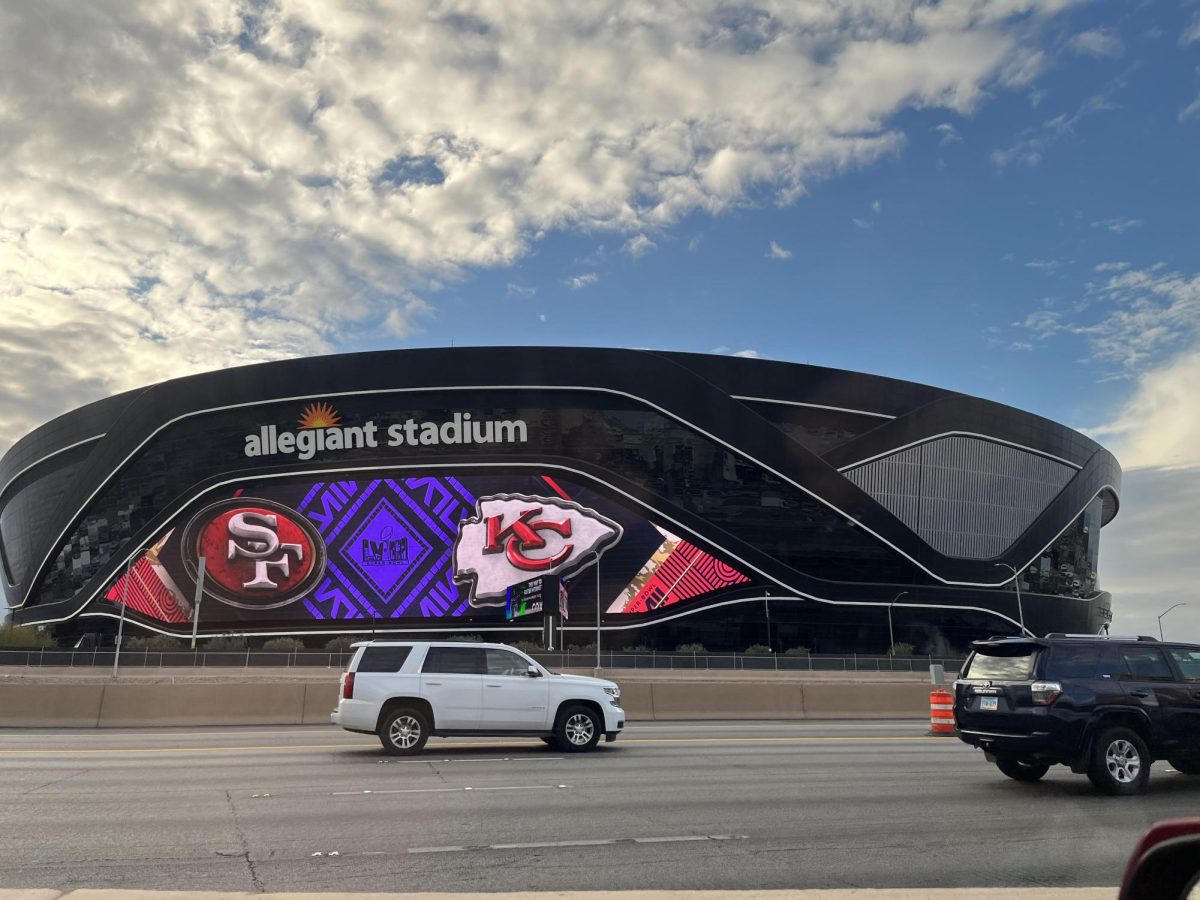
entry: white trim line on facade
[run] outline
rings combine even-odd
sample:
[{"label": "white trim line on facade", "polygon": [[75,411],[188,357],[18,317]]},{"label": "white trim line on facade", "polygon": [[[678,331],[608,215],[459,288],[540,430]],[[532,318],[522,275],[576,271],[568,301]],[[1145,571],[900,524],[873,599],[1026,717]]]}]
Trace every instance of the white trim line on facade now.
[{"label": "white trim line on facade", "polygon": [[[213,413],[269,404],[348,396],[370,396],[378,394],[451,391],[540,390],[591,391],[625,397],[655,410],[749,461],[813,498],[889,547],[936,580],[951,586],[996,586],[989,583],[955,582],[943,578],[890,542],[803,485],[768,466],[738,448],[665,409],[643,398],[619,390],[599,387],[568,386],[504,385],[477,386],[394,388],[312,394],[227,405],[189,412],[167,421],[153,431],[116,466],[69,519],[69,523],[52,543],[49,555],[44,558],[30,582],[30,589],[38,582],[47,564],[53,559],[76,518],[86,511],[88,506],[115,475],[124,466],[161,431],[184,419]],[[23,607],[28,600],[28,592],[16,606],[9,605],[11,609]]]},{"label": "white trim line on facade", "polygon": [[[604,486],[657,517],[670,523],[682,532],[698,537],[688,528],[661,511],[618,487],[586,472],[562,465],[549,465],[531,462],[517,463],[458,463],[442,464],[446,468],[523,468],[542,470],[564,471]],[[887,605],[870,601],[836,601],[798,591],[733,553],[705,538],[700,538],[701,542],[765,579],[806,599],[837,605]],[[366,472],[406,469],[427,470],[432,467],[426,464],[382,466],[374,465],[277,473],[254,476],[262,480],[313,475],[336,474],[361,471]],[[208,493],[221,487],[250,479],[240,477],[228,479],[210,486],[176,505],[172,515]],[[38,621],[29,624],[55,624],[77,616],[102,591],[100,586],[72,613],[61,618]],[[142,551],[144,543],[137,546],[120,564],[115,571],[120,571]],[[959,607],[933,604],[934,608],[957,608],[990,612],[980,607]],[[997,584],[959,585],[981,587],[1000,587],[1012,579],[1006,578]],[[1074,516],[1046,546],[1050,546],[1078,516]],[[1022,571],[1042,554],[1044,547],[1023,567]],[[1088,502],[1089,504],[1105,488],[1101,488]],[[1089,602],[1090,598],[1071,598]],[[920,604],[902,604],[916,606]]]},{"label": "white trim line on facade", "polygon": [[841,467],[837,470],[842,473],[869,463],[942,438],[956,436],[968,437],[1008,446],[1012,448],[1021,450],[1064,464],[1078,471],[1082,469],[1082,466],[1047,452],[1034,449],[1025,445],[992,436],[966,431],[950,431],[922,438],[905,445],[891,449],[853,463]]},{"label": "white trim line on facade", "polygon": [[737,400],[795,406],[841,412],[892,420],[897,417],[892,415],[849,408],[799,401],[730,394],[732,398]]},{"label": "white trim line on facade", "polygon": [[18,479],[27,472],[58,455],[80,446],[103,438],[106,434],[102,433],[70,444],[43,456],[19,470],[0,487],[0,497]]}]

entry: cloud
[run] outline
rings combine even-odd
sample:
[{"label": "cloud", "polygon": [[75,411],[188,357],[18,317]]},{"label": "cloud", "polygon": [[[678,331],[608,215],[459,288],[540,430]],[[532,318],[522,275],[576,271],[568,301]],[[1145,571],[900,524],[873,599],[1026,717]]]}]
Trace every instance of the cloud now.
[{"label": "cloud", "polygon": [[962,142],[962,138],[954,126],[949,123],[942,123],[935,126],[933,131],[940,136],[939,146]]},{"label": "cloud", "polygon": [[1067,48],[1076,55],[1104,58],[1113,58],[1121,56],[1124,51],[1124,46],[1119,36],[1110,29],[1106,28],[1098,28],[1084,31],[1077,34],[1068,41]]},{"label": "cloud", "polygon": [[758,350],[748,349],[744,349],[734,352],[732,355],[736,357],[755,359],[761,358]]},{"label": "cloud", "polygon": [[1102,219],[1091,222],[1091,227],[1096,228],[1103,228],[1111,232],[1119,234],[1133,228],[1138,227],[1144,224],[1144,220],[1124,217]]},{"label": "cloud", "polygon": [[871,210],[873,214],[877,216],[881,214],[882,204],[880,200],[877,199],[871,202]]},{"label": "cloud", "polygon": [[591,272],[571,277],[565,282],[570,289],[577,290],[587,287],[598,282],[599,278],[597,273]]},{"label": "cloud", "polygon": [[1012,164],[1018,163],[1031,167],[1037,166],[1048,149],[1072,136],[1079,122],[1097,113],[1118,108],[1110,96],[1120,84],[1119,80],[1108,86],[1104,91],[1089,98],[1071,114],[1063,113],[1046,120],[1034,127],[1025,129],[1019,133],[1013,143],[1006,148],[994,150],[991,157],[994,165],[1001,170]]},{"label": "cloud", "polygon": [[1169,639],[1200,642],[1200,600],[1196,600],[1195,585],[1200,582],[1200,554],[1196,553],[1195,532],[1186,526],[1200,506],[1200,479],[1193,470],[1136,469],[1124,473],[1120,510],[1116,518],[1102,530],[1100,544],[1100,585],[1113,594],[1113,633],[1159,635],[1157,617],[1175,603],[1186,601],[1189,605],[1175,610],[1162,620],[1164,635]]},{"label": "cloud", "polygon": [[725,345],[721,345],[714,348],[709,352],[720,355],[731,355],[737,357],[755,359],[761,358],[759,352],[753,349],[745,349],[736,351],[732,351],[730,347]]},{"label": "cloud", "polygon": [[506,296],[510,298],[526,299],[534,296],[537,292],[536,287],[524,286],[515,282],[509,282],[506,286]]},{"label": "cloud", "polygon": [[545,314],[541,312],[538,316],[540,322],[546,322],[547,318]]},{"label": "cloud", "polygon": [[1115,261],[1097,264],[1093,269],[1098,273],[1120,272],[1129,269],[1131,265],[1128,261]]},{"label": "cloud", "polygon": [[1200,93],[1187,107],[1181,108],[1177,116],[1178,121],[1182,123],[1200,113]]},{"label": "cloud", "polygon": [[623,246],[623,250],[635,259],[655,249],[658,246],[644,234],[640,233],[629,239]]},{"label": "cloud", "polygon": [[1194,14],[1192,20],[1181,34],[1179,40],[1179,46],[1187,46],[1193,43],[1200,42],[1200,12]]},{"label": "cloud", "polygon": [[856,217],[852,217],[851,221],[858,229],[869,230],[874,226],[871,222],[862,218]]},{"label": "cloud", "polygon": [[1036,259],[1025,262],[1023,266],[1048,274],[1052,274],[1060,268],[1061,264],[1060,260],[1046,260]]},{"label": "cloud", "polygon": [[[1200,467],[1200,418],[1197,414],[1196,384],[1200,384],[1200,346],[1175,357],[1165,364],[1145,372],[1138,377],[1133,393],[1111,421],[1095,429],[1094,433],[1110,447],[1126,469],[1152,468],[1169,469],[1188,468],[1194,470]],[[1193,470],[1192,479],[1200,482]]]},{"label": "cloud", "polygon": [[0,404],[0,448],[38,422],[80,402],[166,377],[267,359],[351,349],[380,330],[409,337],[430,320],[440,286],[485,267],[511,266],[552,231],[609,232],[621,238],[664,230],[692,213],[714,215],[765,199],[790,203],[816,182],[871,164],[902,146],[898,115],[915,107],[968,114],[986,98],[1033,77],[1043,30],[1066,0],[917,6],[786,4],[754,16],[713,0],[680,0],[675,6],[480,2],[469,12],[453,12],[441,4],[206,0],[96,5],[66,0],[41,0],[7,7],[0,35],[0,300],[6,315],[0,360],[7,386]]},{"label": "cloud", "polygon": [[771,241],[767,253],[765,254],[766,258],[774,260],[786,260],[792,257],[792,251],[785,249],[775,241]]},{"label": "cloud", "polygon": [[1090,287],[1090,309],[1099,310],[1099,318],[1094,321],[1073,323],[1070,330],[1088,338],[1093,359],[1115,364],[1133,373],[1144,372],[1148,366],[1162,364],[1164,360],[1200,341],[1200,275],[1188,276],[1182,273],[1166,271],[1160,266],[1147,269],[1130,269],[1112,274],[1104,284]]},{"label": "cloud", "polygon": [[[1023,320],[1013,323],[1017,327],[1028,330],[1039,341],[1045,340],[1064,330],[1060,313],[1048,310],[1040,310],[1029,314]],[[1019,349],[1032,349],[1030,345]]]}]

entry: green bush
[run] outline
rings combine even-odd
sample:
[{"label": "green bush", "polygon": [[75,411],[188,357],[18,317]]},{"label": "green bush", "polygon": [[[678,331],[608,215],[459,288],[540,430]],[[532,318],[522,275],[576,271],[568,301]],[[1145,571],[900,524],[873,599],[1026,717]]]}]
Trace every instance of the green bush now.
[{"label": "green bush", "polygon": [[54,647],[56,643],[49,632],[39,630],[31,626],[17,626],[10,622],[0,628],[0,647],[13,648],[31,648]]},{"label": "green bush", "polygon": [[305,649],[302,641],[298,639],[290,637],[278,637],[265,642],[262,649],[267,651],[282,652],[293,652]]},{"label": "green bush", "polygon": [[766,655],[771,655],[773,651],[770,647],[760,644],[753,644],[746,648],[744,652],[747,655],[761,656]]},{"label": "green bush", "polygon": [[528,654],[533,654],[542,652],[544,648],[539,643],[528,641],[514,641],[510,645],[516,649]]},{"label": "green bush", "polygon": [[240,635],[224,635],[208,639],[204,644],[203,649],[216,652],[233,652],[246,650],[248,645],[245,637]]},{"label": "green bush", "polygon": [[188,649],[180,639],[167,635],[156,634],[152,635],[141,635],[132,637],[125,640],[123,649],[134,651],[149,651],[153,652],[174,651]]},{"label": "green bush", "polygon": [[331,639],[324,644],[324,649],[331,652],[345,652],[350,650],[353,643],[363,640],[361,636],[347,635],[340,635]]},{"label": "green bush", "polygon": [[784,656],[801,657],[807,657],[811,655],[810,648],[803,646],[796,646],[786,650]]},{"label": "green bush", "polygon": [[482,637],[477,634],[456,634],[444,638],[445,641],[450,642],[470,642],[477,643],[482,642]]},{"label": "green bush", "polygon": [[906,642],[896,642],[891,649],[891,654],[896,657],[911,657],[914,652],[914,645]]},{"label": "green bush", "polygon": [[620,652],[629,653],[642,653],[651,652],[649,647],[639,644],[640,645],[622,647]]},{"label": "green bush", "polygon": [[686,643],[676,646],[676,652],[687,653],[703,653],[707,652],[706,647],[700,643]]}]

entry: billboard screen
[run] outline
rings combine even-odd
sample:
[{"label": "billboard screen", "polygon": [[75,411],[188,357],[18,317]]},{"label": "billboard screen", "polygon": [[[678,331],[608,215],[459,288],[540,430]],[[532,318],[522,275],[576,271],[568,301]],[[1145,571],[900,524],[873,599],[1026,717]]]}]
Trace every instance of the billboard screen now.
[{"label": "billboard screen", "polygon": [[200,621],[205,627],[298,626],[349,620],[448,620],[495,622],[538,619],[547,602],[564,605],[568,614],[594,611],[598,600],[606,616],[638,615],[752,582],[744,573],[646,519],[641,513],[588,487],[546,474],[421,474],[383,470],[350,480],[256,479],[229,488],[184,512],[104,595],[112,603],[125,598],[131,610],[168,625],[190,624],[200,556],[206,561]]}]

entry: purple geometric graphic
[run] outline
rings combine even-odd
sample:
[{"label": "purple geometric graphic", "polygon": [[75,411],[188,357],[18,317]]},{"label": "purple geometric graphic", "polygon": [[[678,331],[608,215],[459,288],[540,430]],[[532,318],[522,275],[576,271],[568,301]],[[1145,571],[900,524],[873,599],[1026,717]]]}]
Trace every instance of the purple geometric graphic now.
[{"label": "purple geometric graphic", "polygon": [[315,619],[351,619],[412,617],[435,618],[461,616],[468,607],[467,593],[453,579],[452,551],[460,520],[473,513],[476,499],[456,478],[423,476],[405,479],[323,482],[311,487],[298,510],[318,528],[329,552],[325,578],[302,603]]},{"label": "purple geometric graphic", "polygon": [[339,549],[342,557],[379,592],[383,600],[389,601],[408,575],[415,570],[432,549],[415,531],[411,530],[389,500],[383,497]]}]

